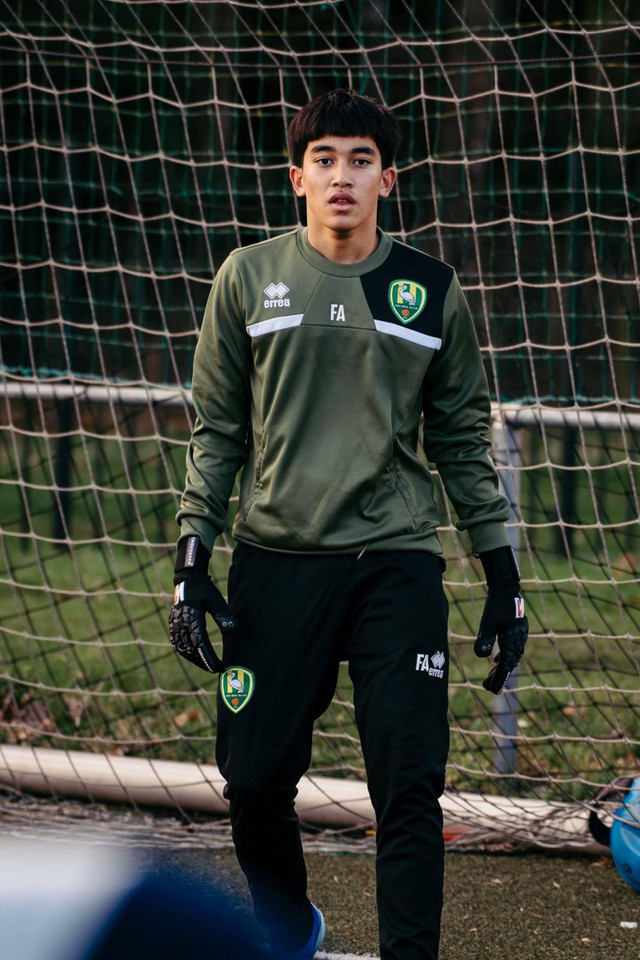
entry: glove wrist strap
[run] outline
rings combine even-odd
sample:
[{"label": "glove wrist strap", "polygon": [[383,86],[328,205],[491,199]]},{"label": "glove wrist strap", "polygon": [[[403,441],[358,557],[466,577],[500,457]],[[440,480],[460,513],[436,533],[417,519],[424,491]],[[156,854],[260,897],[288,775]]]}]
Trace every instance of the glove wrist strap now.
[{"label": "glove wrist strap", "polygon": [[177,547],[177,553],[174,572],[183,571],[193,571],[207,573],[211,554],[202,543],[199,536],[195,535],[189,535],[179,539]]},{"label": "glove wrist strap", "polygon": [[504,546],[479,554],[479,558],[482,563],[489,591],[513,585],[518,590],[521,577],[515,554],[511,546]]}]

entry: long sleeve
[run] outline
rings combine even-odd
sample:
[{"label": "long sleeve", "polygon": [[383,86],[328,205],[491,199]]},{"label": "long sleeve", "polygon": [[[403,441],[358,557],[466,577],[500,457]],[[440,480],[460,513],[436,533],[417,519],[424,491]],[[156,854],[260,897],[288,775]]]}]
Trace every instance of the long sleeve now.
[{"label": "long sleeve", "polygon": [[225,528],[228,506],[237,473],[246,461],[248,449],[247,438],[250,404],[250,339],[246,331],[242,308],[241,279],[234,259],[231,255],[221,267],[214,281],[205,310],[200,336],[194,356],[192,396],[196,419],[186,458],[186,481],[177,520],[181,527],[181,535],[198,534],[206,548],[211,550],[215,539]]},{"label": "long sleeve", "polygon": [[490,404],[488,388],[479,347],[469,308],[458,280],[454,274],[445,302],[442,346],[428,368],[423,387],[424,433],[424,447],[428,460],[436,464],[447,494],[458,516],[457,529],[469,531],[473,553],[480,553],[509,543],[504,525],[509,513],[508,502],[500,492],[497,473],[490,455]]}]

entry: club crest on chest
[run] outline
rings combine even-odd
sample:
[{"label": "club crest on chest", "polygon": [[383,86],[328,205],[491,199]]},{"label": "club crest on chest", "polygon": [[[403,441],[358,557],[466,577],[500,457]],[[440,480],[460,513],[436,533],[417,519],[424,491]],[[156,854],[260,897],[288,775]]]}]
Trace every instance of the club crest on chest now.
[{"label": "club crest on chest", "polygon": [[414,281],[400,279],[391,282],[388,289],[388,298],[389,304],[395,316],[404,324],[408,324],[417,318],[422,312],[427,302],[427,291],[424,286]]}]

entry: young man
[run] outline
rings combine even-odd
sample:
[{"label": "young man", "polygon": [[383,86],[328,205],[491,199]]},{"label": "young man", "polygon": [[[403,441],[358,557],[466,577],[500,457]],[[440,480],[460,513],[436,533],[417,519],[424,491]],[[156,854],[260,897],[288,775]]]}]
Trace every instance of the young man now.
[{"label": "young man", "polygon": [[[517,567],[503,526],[509,512],[490,458],[488,390],[471,317],[453,268],[394,240],[377,228],[377,202],[391,193],[397,177],[393,156],[400,137],[396,120],[386,108],[353,92],[338,90],[313,100],[290,124],[291,181],[296,195],[306,199],[307,227],[233,252],[216,275],[194,360],[193,397],[197,418],[187,456],[187,482],[178,517],[182,532],[175,569],[176,601],[170,616],[171,640],[183,656],[211,672],[219,671],[217,761],[226,780],[235,847],[275,957],[302,959],[313,957],[325,932],[321,913],[306,897],[306,874],[294,801],[297,783],[310,764],[313,723],[332,701],[340,660],[347,660],[354,688],[355,712],[377,824],[377,891],[382,960],[435,960],[438,949],[444,855],[440,805],[448,747],[447,704],[447,604],[442,585],[443,562],[436,528],[440,520],[430,475],[416,454],[420,417],[424,413],[424,445],[485,568],[489,591],[475,652],[488,657],[497,635],[501,650],[485,686],[497,694],[520,657],[527,635]],[[235,476],[243,468],[227,605],[206,574],[215,537],[223,530]],[[205,634],[205,611],[212,613],[224,636],[222,665]]]}]

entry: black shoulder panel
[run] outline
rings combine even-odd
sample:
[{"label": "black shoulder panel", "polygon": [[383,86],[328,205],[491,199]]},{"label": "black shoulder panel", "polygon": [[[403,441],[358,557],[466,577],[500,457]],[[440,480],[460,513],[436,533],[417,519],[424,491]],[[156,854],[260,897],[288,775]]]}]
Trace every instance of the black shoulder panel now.
[{"label": "black shoulder panel", "polygon": [[449,289],[454,271],[450,265],[394,240],[388,257],[380,267],[360,277],[369,308],[374,319],[409,327],[417,332],[438,338],[442,337],[444,299]]}]

